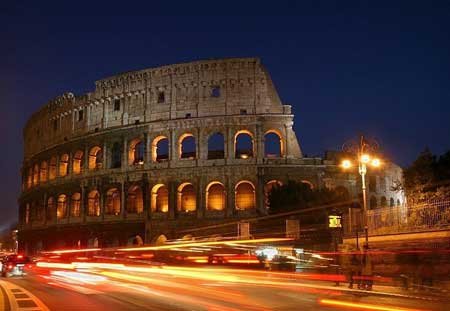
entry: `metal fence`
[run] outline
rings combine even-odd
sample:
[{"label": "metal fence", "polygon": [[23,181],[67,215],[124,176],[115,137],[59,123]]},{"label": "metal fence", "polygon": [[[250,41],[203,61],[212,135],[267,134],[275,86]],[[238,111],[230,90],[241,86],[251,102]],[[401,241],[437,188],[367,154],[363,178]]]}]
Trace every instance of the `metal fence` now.
[{"label": "metal fence", "polygon": [[[410,206],[404,206],[388,207],[367,211],[368,228],[370,235],[377,235],[395,233],[418,232],[445,229],[450,229],[450,200],[436,200]],[[356,213],[353,218],[352,224],[346,223],[346,233],[350,234],[354,233],[358,226],[361,228],[362,218],[360,213]]]}]

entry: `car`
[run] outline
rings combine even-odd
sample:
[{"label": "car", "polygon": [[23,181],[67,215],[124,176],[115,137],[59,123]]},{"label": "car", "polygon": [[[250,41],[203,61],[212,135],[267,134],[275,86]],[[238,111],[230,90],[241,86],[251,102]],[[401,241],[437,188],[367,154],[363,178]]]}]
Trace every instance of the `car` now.
[{"label": "car", "polygon": [[25,256],[19,254],[17,255],[10,255],[3,258],[1,268],[1,274],[3,277],[18,276],[22,276],[26,275],[25,271],[24,270],[26,264],[29,263],[29,258]]}]

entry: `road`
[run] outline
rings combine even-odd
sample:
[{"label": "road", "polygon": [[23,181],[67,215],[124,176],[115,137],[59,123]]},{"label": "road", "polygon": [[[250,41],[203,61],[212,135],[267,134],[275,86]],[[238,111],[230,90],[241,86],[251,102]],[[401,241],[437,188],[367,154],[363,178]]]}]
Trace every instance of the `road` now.
[{"label": "road", "polygon": [[334,283],[321,280],[311,280],[310,276],[296,273],[280,273],[240,269],[201,267],[152,267],[92,264],[86,266],[57,268],[53,267],[33,268],[26,277],[0,279],[0,310],[12,311],[17,310],[81,310],[85,311],[94,310],[215,310],[219,311],[250,310],[450,310],[450,304],[436,298],[426,298],[422,296],[404,294],[394,290],[388,291],[386,287],[369,292],[348,289],[343,285],[336,287]]}]

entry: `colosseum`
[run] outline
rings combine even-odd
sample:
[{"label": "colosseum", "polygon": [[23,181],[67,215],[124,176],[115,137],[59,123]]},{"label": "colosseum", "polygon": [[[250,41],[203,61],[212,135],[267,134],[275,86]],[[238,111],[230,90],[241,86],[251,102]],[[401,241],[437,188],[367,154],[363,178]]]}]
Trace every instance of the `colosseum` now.
[{"label": "colosseum", "polygon": [[[360,187],[357,174],[345,173],[338,167],[336,157],[310,158],[304,156],[293,128],[294,117],[289,106],[282,103],[268,72],[257,57],[198,61],[123,73],[97,81],[94,91],[81,95],[66,93],[52,100],[31,116],[24,129],[24,157],[22,169],[22,191],[19,201],[19,225],[20,247],[28,252],[62,247],[112,246],[147,243],[166,238],[179,238],[182,234],[180,228],[193,228],[267,214],[267,193],[273,185],[293,180],[307,183],[312,187],[342,187],[352,196],[358,196]],[[401,178],[401,169],[392,163],[373,178],[375,186],[371,188],[370,203],[377,205],[402,204],[403,197],[390,189],[389,184]]]}]

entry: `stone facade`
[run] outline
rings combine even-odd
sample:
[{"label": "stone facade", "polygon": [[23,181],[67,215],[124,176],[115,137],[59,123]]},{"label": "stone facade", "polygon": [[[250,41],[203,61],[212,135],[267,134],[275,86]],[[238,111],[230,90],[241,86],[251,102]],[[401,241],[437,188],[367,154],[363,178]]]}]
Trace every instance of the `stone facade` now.
[{"label": "stone facade", "polygon": [[[257,58],[240,58],[202,61],[166,66],[121,74],[97,81],[95,91],[79,96],[67,93],[51,101],[31,117],[24,129],[23,191],[19,200],[19,216],[21,247],[31,252],[43,248],[123,245],[142,240],[149,243],[160,237],[177,238],[179,229],[201,226],[231,220],[266,214],[265,194],[272,184],[289,180],[305,181],[315,187],[345,187],[353,197],[358,195],[357,176],[341,172],[336,165],[336,159],[304,158],[293,128],[293,117],[290,106],[282,104],[267,71]],[[378,195],[389,188],[385,186],[373,192]],[[380,180],[393,183],[387,173]]]}]

